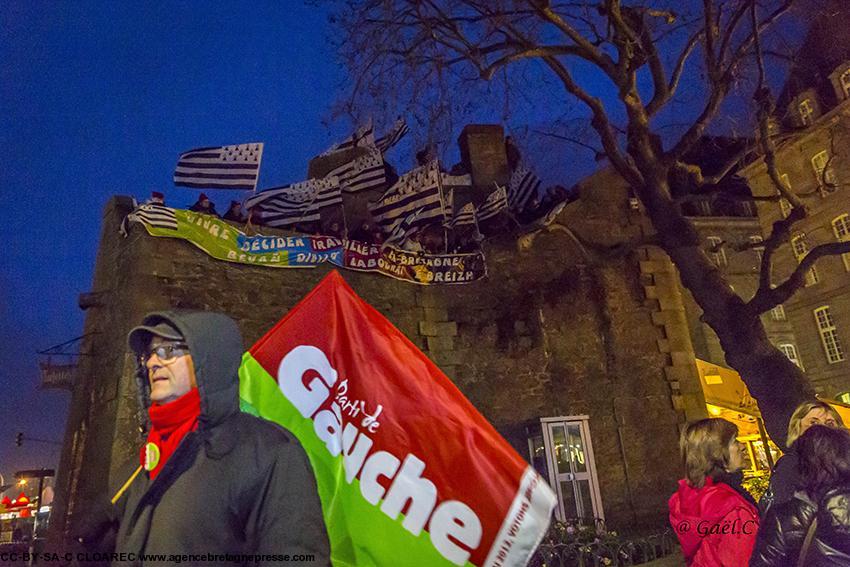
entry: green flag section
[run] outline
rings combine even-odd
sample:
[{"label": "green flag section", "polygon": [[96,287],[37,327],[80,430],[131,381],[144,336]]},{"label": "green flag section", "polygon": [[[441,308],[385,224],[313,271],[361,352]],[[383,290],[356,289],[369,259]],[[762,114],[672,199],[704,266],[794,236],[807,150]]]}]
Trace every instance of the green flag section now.
[{"label": "green flag section", "polygon": [[546,531],[556,498],[551,490],[465,398],[449,379],[390,322],[358,297],[337,272],[333,272],[244,355],[240,373],[240,395],[244,409],[285,426],[302,442],[314,469],[330,541],[332,561],[336,566],[524,565]]},{"label": "green flag section", "polygon": [[468,283],[482,278],[487,274],[483,253],[445,254],[437,255],[416,253],[352,240],[321,236],[286,236],[247,235],[232,225],[214,216],[152,204],[139,207],[127,216],[127,220],[142,223],[149,235],[184,239],[218,260],[242,264],[275,268],[314,267],[326,262],[351,270],[379,273],[400,280],[424,285]]}]

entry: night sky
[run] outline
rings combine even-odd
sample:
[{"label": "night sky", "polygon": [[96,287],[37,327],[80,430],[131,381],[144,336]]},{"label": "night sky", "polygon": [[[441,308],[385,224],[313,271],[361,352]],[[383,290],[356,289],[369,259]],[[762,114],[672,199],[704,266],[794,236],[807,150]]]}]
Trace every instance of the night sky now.
[{"label": "night sky", "polygon": [[[15,434],[61,442],[71,393],[38,390],[38,351],[82,335],[84,314],[77,306],[78,295],[90,291],[103,207],[113,194],[128,194],[144,201],[153,189],[165,193],[168,206],[188,207],[200,191],[174,188],[171,178],[178,153],[195,147],[256,142],[265,142],[259,187],[263,188],[305,179],[308,160],[348,134],[353,126],[347,119],[331,120],[331,110],[345,79],[328,42],[327,14],[296,1],[243,3],[183,2],[129,4],[121,2],[36,2],[10,0],[0,3],[0,209],[6,213],[0,226],[4,255],[0,281],[0,395],[4,408],[0,418],[0,472],[8,479],[16,469],[58,466],[59,446],[25,440],[22,448],[15,447]],[[589,152],[543,138],[526,147],[545,182],[569,185],[596,167]],[[537,93],[541,98],[514,105],[509,133],[546,128],[565,96]],[[410,167],[415,146],[424,136],[412,124],[412,133],[390,152],[389,159],[403,171]],[[678,120],[695,110],[700,97],[685,81],[683,102],[670,111]],[[223,214],[230,199],[243,198],[244,192],[206,191]],[[487,106],[475,117],[482,122],[502,122],[507,116]],[[375,116],[376,125],[389,124],[396,118]],[[454,142],[442,149],[456,158]]]}]

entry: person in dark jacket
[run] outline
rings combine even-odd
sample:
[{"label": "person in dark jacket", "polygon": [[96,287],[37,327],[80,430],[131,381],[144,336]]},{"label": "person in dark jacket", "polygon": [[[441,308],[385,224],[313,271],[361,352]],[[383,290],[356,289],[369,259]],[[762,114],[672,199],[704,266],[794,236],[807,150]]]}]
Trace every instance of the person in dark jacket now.
[{"label": "person in dark jacket", "polygon": [[744,445],[737,441],[738,428],[729,421],[715,418],[699,420],[686,426],[680,438],[680,447],[686,478],[679,481],[679,488],[668,501],[670,522],[677,534],[688,567],[735,567],[747,565],[754,545],[759,522],[755,501],[741,486],[742,477],[741,470],[745,461]]},{"label": "person in dark jacket", "polygon": [[845,427],[841,417],[834,408],[825,402],[818,400],[805,402],[796,408],[789,421],[786,443],[787,451],[778,459],[771,473],[769,486],[759,502],[760,513],[763,517],[767,515],[771,507],[792,500],[800,482],[798,462],[795,441],[810,427],[814,425],[824,425],[832,427]]},{"label": "person in dark jacket", "polygon": [[246,217],[242,208],[241,202],[234,200],[232,200],[228,209],[222,218],[225,220],[238,223],[242,223],[246,222]]},{"label": "person in dark jacket", "polygon": [[138,383],[142,406],[147,412],[147,442],[136,462],[125,468],[115,485],[112,511],[116,553],[153,554],[242,555],[235,561],[228,559],[220,562],[262,564],[283,560],[284,554],[308,556],[308,560],[295,564],[329,565],[328,541],[314,475],[305,453],[294,437],[275,424],[240,411],[237,372],[243,351],[241,336],[233,320],[217,313],[175,311],[150,313],[127,337],[131,350],[138,356]]},{"label": "person in dark jacket", "polygon": [[198,197],[198,200],[188,210],[205,214],[219,216],[216,210],[213,202],[203,193]]},{"label": "person in dark jacket", "polygon": [[[751,567],[766,567],[802,564],[818,567],[825,566],[850,565],[850,434],[847,430],[816,425],[809,428],[796,442],[801,486],[791,500],[774,506],[763,520],[750,564]],[[811,534],[809,546],[805,544],[807,534]]]}]

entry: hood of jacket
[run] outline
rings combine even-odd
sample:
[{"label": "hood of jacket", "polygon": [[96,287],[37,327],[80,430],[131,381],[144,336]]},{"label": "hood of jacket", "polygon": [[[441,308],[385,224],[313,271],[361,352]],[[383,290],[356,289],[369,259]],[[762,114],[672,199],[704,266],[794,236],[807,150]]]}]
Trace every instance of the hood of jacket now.
[{"label": "hood of jacket", "polygon": [[703,488],[692,487],[685,478],[680,480],[677,492],[672,495],[668,502],[670,521],[679,538],[685,557],[693,557],[706,535],[700,533],[699,525],[709,526],[715,524],[736,508],[743,507],[752,508],[753,515],[758,516],[755,508],[750,504],[730,486],[722,482],[716,482],[707,476]]},{"label": "hood of jacket", "polygon": [[[199,418],[199,429],[203,431],[211,428],[239,411],[238,370],[243,352],[242,338],[236,323],[230,318],[220,313],[175,310],[150,313],[144,319],[141,325],[152,326],[165,321],[179,330],[188,346],[192,359],[201,402],[201,414]],[[138,365],[136,376],[144,418],[147,423],[147,409],[150,405],[150,386],[146,368]]]}]

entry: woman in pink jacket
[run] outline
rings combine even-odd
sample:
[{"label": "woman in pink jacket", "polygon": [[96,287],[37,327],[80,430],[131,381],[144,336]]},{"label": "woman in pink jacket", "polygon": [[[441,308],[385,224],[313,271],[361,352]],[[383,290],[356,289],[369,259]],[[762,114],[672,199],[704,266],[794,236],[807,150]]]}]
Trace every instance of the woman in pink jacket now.
[{"label": "woman in pink jacket", "polygon": [[736,440],[738,432],[735,425],[723,419],[705,419],[689,424],[681,434],[680,446],[686,477],[679,481],[679,489],[669,500],[670,522],[678,536],[687,564],[692,567],[735,567],[748,565],[756,538],[759,519],[755,501],[741,486],[745,446]]}]

